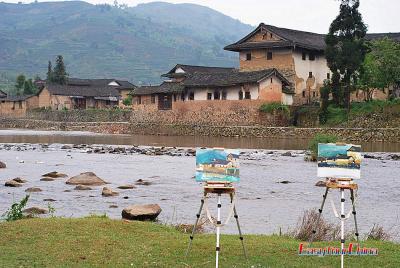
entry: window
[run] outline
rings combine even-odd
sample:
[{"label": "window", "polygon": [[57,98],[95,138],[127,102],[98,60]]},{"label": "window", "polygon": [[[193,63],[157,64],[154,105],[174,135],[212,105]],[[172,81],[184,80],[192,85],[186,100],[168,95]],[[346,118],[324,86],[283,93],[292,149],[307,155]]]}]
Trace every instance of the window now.
[{"label": "window", "polygon": [[185,93],[182,92],[181,95],[181,100],[184,101],[185,101]]},{"label": "window", "polygon": [[309,59],[310,61],[314,61],[315,59],[315,54],[311,53],[309,55]]},{"label": "window", "polygon": [[207,93],[207,100],[212,100],[212,93]]},{"label": "window", "polygon": [[327,73],[327,79],[330,79],[330,73]]},{"label": "window", "polygon": [[313,91],[313,97],[316,97],[316,93],[317,92]]},{"label": "window", "polygon": [[226,91],[222,91],[222,100],[226,100],[227,98],[227,92]]},{"label": "window", "polygon": [[219,91],[215,91],[214,94],[214,100],[219,100],[220,98],[220,92]]},{"label": "window", "polygon": [[273,34],[271,32],[270,34],[270,38],[272,39],[273,38]]},{"label": "window", "polygon": [[273,82],[273,78],[271,76],[270,81],[271,85]]},{"label": "window", "polygon": [[306,97],[306,92],[304,91],[302,91],[302,96],[303,98]]},{"label": "window", "polygon": [[251,99],[251,95],[249,91],[246,91],[245,94],[245,99]]},{"label": "window", "polygon": [[137,104],[141,104],[141,96],[138,96],[137,100]]},{"label": "window", "polygon": [[251,61],[251,53],[246,53],[246,59],[247,61]]},{"label": "window", "polygon": [[155,97],[157,97],[153,94],[152,96],[151,94],[151,103],[154,104],[155,102]]},{"label": "window", "polygon": [[239,100],[243,100],[243,91],[239,91]]},{"label": "window", "polygon": [[18,102],[19,106],[19,109],[22,109],[22,101],[20,101]]},{"label": "window", "polygon": [[175,93],[173,96],[174,96],[174,102],[178,101],[177,100],[177,97]]},{"label": "window", "polygon": [[194,100],[194,92],[190,92],[189,96],[189,100]]},{"label": "window", "polygon": [[272,60],[272,52],[267,52],[267,60]]},{"label": "window", "polygon": [[309,72],[309,78],[312,78],[313,76],[312,72]]},{"label": "window", "polygon": [[306,60],[307,56],[308,55],[304,52],[302,52],[302,60]]}]

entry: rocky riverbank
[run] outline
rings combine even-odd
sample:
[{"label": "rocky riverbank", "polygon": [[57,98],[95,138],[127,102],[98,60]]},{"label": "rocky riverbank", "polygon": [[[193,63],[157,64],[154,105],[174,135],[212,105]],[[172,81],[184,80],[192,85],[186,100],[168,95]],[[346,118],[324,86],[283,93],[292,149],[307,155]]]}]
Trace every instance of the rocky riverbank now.
[{"label": "rocky riverbank", "polygon": [[396,128],[311,128],[285,127],[270,127],[258,125],[250,126],[218,126],[194,124],[164,124],[133,122],[60,122],[40,120],[24,119],[6,119],[0,119],[1,128],[9,128],[47,130],[80,131],[89,131],[98,133],[113,134],[130,134],[153,135],[178,136],[201,136],[224,137],[232,137],[285,138],[308,139],[319,133],[334,135],[338,136],[341,140],[346,141],[381,142],[381,141],[398,143],[400,140],[400,127]]}]

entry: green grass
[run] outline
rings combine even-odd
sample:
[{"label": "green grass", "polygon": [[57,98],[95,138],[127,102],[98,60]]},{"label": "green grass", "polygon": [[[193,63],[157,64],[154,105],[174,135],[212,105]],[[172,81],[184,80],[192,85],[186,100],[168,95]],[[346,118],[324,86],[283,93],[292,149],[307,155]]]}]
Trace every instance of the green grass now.
[{"label": "green grass", "polygon": [[[385,100],[375,100],[367,102],[356,102],[351,104],[351,108],[349,118],[349,120],[358,120],[360,116],[367,116],[376,113],[384,113],[386,108],[397,108],[397,111],[400,111],[400,100],[398,99],[389,101]],[[338,125],[347,121],[348,117],[347,113],[347,109],[339,107],[332,105],[331,104],[328,108],[327,122],[326,125],[333,126]]]},{"label": "green grass", "polygon": [[[189,239],[188,235],[178,232],[174,228],[154,223],[134,222],[126,222],[119,220],[111,220],[104,217],[89,217],[78,219],[52,218],[44,219],[28,219],[11,222],[5,222],[0,224],[1,237],[0,242],[0,267],[7,267],[213,267],[215,259],[215,236],[211,234],[203,234],[195,236],[191,253],[189,257],[185,259],[184,255]],[[340,263],[340,257],[298,257],[297,252],[299,241],[283,236],[273,236],[253,235],[245,236],[245,242],[249,256],[248,262],[243,258],[239,237],[232,235],[221,235],[221,244],[220,267],[338,267]],[[362,246],[379,248],[379,256],[359,257],[345,257],[346,267],[400,267],[400,245],[388,242],[368,241]],[[312,246],[338,246],[339,242],[332,243],[320,242]]]},{"label": "green grass", "polygon": [[259,109],[260,109],[261,112],[270,113],[274,113],[272,112],[278,111],[282,112],[286,114],[289,114],[290,112],[288,105],[280,104],[282,103],[278,103],[272,102],[274,103],[265,103],[261,105]]}]

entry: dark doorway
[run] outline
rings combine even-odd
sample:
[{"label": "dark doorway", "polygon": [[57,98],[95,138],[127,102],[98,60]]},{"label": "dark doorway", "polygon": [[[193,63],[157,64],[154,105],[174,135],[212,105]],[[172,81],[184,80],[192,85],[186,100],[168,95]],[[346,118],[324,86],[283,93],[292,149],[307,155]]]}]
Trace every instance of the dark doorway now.
[{"label": "dark doorway", "polygon": [[162,94],[161,93],[158,97],[158,109],[161,110],[168,110],[172,109],[172,95]]}]

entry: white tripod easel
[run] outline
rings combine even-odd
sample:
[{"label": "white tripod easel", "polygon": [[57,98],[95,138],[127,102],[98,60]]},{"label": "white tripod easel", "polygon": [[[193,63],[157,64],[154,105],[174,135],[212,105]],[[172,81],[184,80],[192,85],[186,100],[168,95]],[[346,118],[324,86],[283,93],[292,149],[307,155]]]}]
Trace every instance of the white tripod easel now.
[{"label": "white tripod easel", "polygon": [[[231,183],[211,182],[207,182],[204,186],[204,195],[202,199],[199,211],[196,215],[196,220],[190,236],[190,239],[186,253],[186,258],[191,250],[192,243],[194,236],[202,211],[204,206],[208,219],[216,228],[216,268],[220,267],[219,266],[220,238],[220,228],[228,223],[233,213],[236,220],[236,222],[244,254],[247,260],[247,253],[244,245],[244,241],[239,223],[237,211],[235,205],[235,189]],[[229,215],[226,220],[224,224],[221,223],[221,194],[229,194],[231,202],[231,207]],[[208,205],[207,198],[208,194],[217,194],[217,220],[215,224],[208,209]]]},{"label": "white tripod easel", "polygon": [[[354,217],[355,229],[355,234],[359,247],[361,247],[359,239],[359,235],[356,215],[354,190],[358,190],[358,186],[352,179],[344,178],[339,179],[327,178],[326,181],[326,189],[320,209],[318,210],[319,212],[318,218],[315,226],[314,226],[310,240],[310,244],[312,244],[314,237],[316,233],[316,227],[318,226],[322,212],[327,196],[329,189],[340,189],[340,198],[341,204],[340,215],[339,215],[331,198],[331,203],[333,211],[336,217],[340,219],[341,223],[341,268],[344,268],[344,252],[345,238],[344,223],[350,216],[352,213]],[[345,191],[346,189],[350,191],[350,197],[352,204],[352,209],[345,215],[345,206],[344,208],[345,200]]]}]

